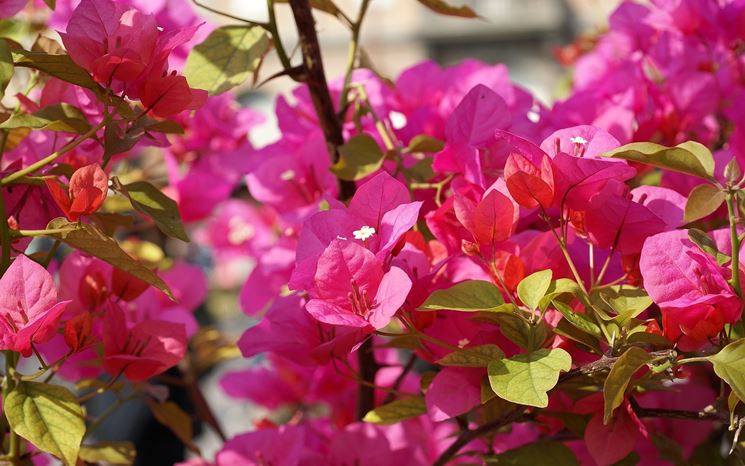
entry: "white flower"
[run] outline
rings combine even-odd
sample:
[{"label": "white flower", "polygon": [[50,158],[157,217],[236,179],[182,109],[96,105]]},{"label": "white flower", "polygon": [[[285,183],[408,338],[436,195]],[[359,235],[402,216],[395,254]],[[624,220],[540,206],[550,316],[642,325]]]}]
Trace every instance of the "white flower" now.
[{"label": "white flower", "polygon": [[359,230],[355,230],[353,233],[355,239],[364,241],[373,236],[376,232],[375,228],[364,225]]},{"label": "white flower", "polygon": [[575,144],[584,145],[588,143],[588,141],[582,137],[580,136],[576,136],[571,138],[570,137],[570,141]]},{"label": "white flower", "polygon": [[280,174],[280,179],[283,181],[289,181],[293,179],[294,179],[295,175],[296,175],[294,171],[290,169],[288,169]]}]

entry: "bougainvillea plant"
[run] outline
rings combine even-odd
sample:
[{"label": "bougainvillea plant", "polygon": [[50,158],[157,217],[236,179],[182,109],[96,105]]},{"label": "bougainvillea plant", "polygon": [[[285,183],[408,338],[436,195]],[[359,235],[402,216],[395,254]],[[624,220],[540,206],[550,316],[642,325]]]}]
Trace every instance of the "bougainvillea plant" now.
[{"label": "bougainvillea plant", "polygon": [[[137,454],[130,443],[102,441],[96,431],[106,417],[129,400],[138,399],[193,452],[187,466],[425,465],[468,464],[547,465],[724,465],[745,463],[745,326],[742,321],[745,214],[745,1],[737,0],[622,2],[610,18],[608,30],[557,50],[557,58],[571,69],[572,85],[567,97],[548,107],[511,81],[505,67],[470,60],[445,68],[428,61],[409,67],[393,81],[364,66],[359,32],[371,1],[362,0],[352,16],[328,0],[267,0],[268,21],[251,21],[187,0],[0,0],[0,98],[0,321],[0,349],[3,353],[0,463],[131,464]],[[194,319],[209,286],[203,270],[163,245],[190,241],[202,255],[211,254],[213,287],[241,285],[238,306],[256,322],[235,342]],[[263,416],[230,439],[199,388],[199,377],[215,364],[240,355],[254,360],[248,369],[226,373],[220,383],[225,395],[255,406]],[[264,116],[237,104],[232,88],[264,79],[292,79],[299,87],[275,102],[280,139],[261,148],[249,142]],[[343,77],[326,80],[313,15],[330,15],[350,29],[349,62]],[[225,442],[214,457],[203,458],[191,435],[194,418],[215,431]],[[279,7],[291,10],[300,45],[289,54],[274,14]],[[445,16],[476,17],[475,11],[436,0],[418,2]],[[187,413],[169,397],[168,385],[185,387],[194,409]],[[116,400],[102,414],[89,414],[87,402],[107,392]],[[202,7],[231,19],[232,25],[218,27],[197,16]],[[274,76],[259,76],[261,63],[272,52],[283,67]],[[254,264],[246,277],[240,264]]]}]

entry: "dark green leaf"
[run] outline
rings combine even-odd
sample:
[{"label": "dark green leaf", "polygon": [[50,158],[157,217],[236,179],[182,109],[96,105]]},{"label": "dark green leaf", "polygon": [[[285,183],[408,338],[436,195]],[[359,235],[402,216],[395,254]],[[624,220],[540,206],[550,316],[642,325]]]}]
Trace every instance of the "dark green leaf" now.
[{"label": "dark green leaf", "polygon": [[475,18],[479,16],[468,6],[453,6],[443,0],[417,0],[423,5],[435,12],[439,14],[467,18]]},{"label": "dark green leaf", "polygon": [[187,59],[183,72],[191,87],[207,90],[211,95],[219,94],[243,83],[260,65],[264,56],[272,46],[268,34],[259,26],[223,26],[212,31],[206,40],[192,49]]},{"label": "dark green leaf", "polygon": [[58,55],[39,52],[34,52],[13,50],[14,58],[16,66],[28,67],[45,73],[62,80],[94,91],[98,93],[101,91],[100,86],[94,81],[86,70],[74,63],[70,57],[66,55]]},{"label": "dark green leaf", "polygon": [[745,399],[745,339],[739,339],[726,346],[716,354],[708,358],[712,362],[715,373],[723,380],[728,383],[739,399]]},{"label": "dark green leaf", "polygon": [[138,211],[151,217],[161,231],[168,236],[188,242],[189,240],[182,223],[177,203],[167,196],[154,186],[148,182],[144,181],[139,181],[122,186],[124,189],[123,193],[128,196],[134,208]]},{"label": "dark green leaf", "polygon": [[0,100],[3,96],[6,88],[14,74],[14,68],[13,59],[7,43],[5,40],[0,40]]},{"label": "dark green leaf", "polygon": [[554,301],[553,305],[562,315],[568,322],[578,329],[595,337],[599,337],[601,334],[601,329],[592,319],[584,314],[574,312],[570,306],[560,301]]},{"label": "dark green leaf", "polygon": [[579,463],[573,452],[566,446],[559,442],[543,441],[537,441],[504,452],[496,455],[491,455],[484,458],[487,465],[510,466],[578,466]]},{"label": "dark green leaf", "polygon": [[438,152],[442,150],[444,146],[444,142],[440,140],[430,136],[422,134],[423,135],[418,135],[411,139],[405,151],[408,153],[418,153],[422,152],[429,153]]},{"label": "dark green leaf", "polygon": [[698,246],[701,250],[715,259],[719,265],[723,265],[731,261],[731,257],[730,256],[719,251],[714,241],[706,233],[698,229],[692,228],[688,230],[688,236],[691,241]]}]

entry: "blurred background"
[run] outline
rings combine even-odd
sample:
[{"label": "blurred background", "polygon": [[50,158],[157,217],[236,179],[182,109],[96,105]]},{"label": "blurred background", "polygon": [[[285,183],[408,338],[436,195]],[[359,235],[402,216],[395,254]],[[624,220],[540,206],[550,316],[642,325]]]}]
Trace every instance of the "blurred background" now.
[{"label": "blurred background", "polygon": [[[425,59],[431,59],[443,65],[454,64],[467,58],[508,65],[512,80],[525,88],[547,105],[568,91],[571,75],[557,60],[558,49],[582,37],[591,37],[604,28],[608,17],[617,4],[617,0],[449,0],[452,5],[468,5],[482,18],[473,20],[437,15],[413,0],[372,0],[362,28],[361,44],[374,69],[383,76],[394,80],[401,71]],[[227,371],[244,368],[262,361],[237,358],[224,363],[201,381],[203,391],[228,438],[253,428],[253,423],[265,414],[247,403],[229,399],[220,388],[219,379]],[[237,296],[241,283],[226,283],[218,270],[210,274],[211,290],[207,303],[200,309],[201,319],[214,325],[229,337],[236,339],[254,322],[240,312]],[[171,435],[152,422],[144,429],[132,420],[148,409],[132,403],[121,415],[111,419],[105,436],[111,439],[138,439],[138,464],[167,464],[159,455],[170,447],[160,441]],[[277,95],[288,93],[297,85],[288,77],[281,77],[255,87],[248,83],[236,90],[242,104],[253,108],[266,116],[267,122],[250,134],[253,145],[258,148],[278,139],[279,134],[274,117],[274,106]],[[330,81],[342,75],[346,66],[350,34],[348,29],[335,18],[321,12],[315,12],[326,73]],[[266,21],[268,17],[265,0],[203,0],[199,2],[212,9],[255,21]],[[285,48],[298,62],[297,35],[289,6],[277,0],[279,30]],[[196,443],[206,458],[211,458],[223,443],[211,430],[205,427],[197,437]],[[166,247],[170,256],[202,256],[206,266],[208,253],[193,250],[194,245],[175,242]],[[259,83],[282,68],[273,53],[261,67]],[[219,25],[236,24],[234,20],[210,12],[194,5],[194,9],[206,19]],[[356,16],[361,0],[335,0],[336,5],[351,18]],[[244,278],[250,270],[251,263],[242,264]],[[136,426],[136,432],[128,431],[122,426]],[[172,448],[179,449],[177,440]]]}]

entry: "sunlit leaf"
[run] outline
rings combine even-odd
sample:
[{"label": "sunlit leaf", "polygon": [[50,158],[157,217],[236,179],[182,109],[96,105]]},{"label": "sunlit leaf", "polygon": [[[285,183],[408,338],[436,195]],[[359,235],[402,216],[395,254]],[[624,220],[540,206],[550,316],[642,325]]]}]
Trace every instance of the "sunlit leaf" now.
[{"label": "sunlit leaf", "polygon": [[418,396],[399,399],[387,404],[380,406],[369,412],[364,416],[363,421],[376,424],[393,424],[411,418],[419,416],[426,413],[426,405],[423,397]]},{"label": "sunlit leaf", "polygon": [[434,291],[427,299],[421,307],[421,309],[432,310],[450,310],[472,312],[477,311],[488,310],[504,304],[501,293],[497,287],[490,282],[478,280],[469,280],[457,284],[449,288]]},{"label": "sunlit leaf", "polygon": [[489,363],[488,368],[489,381],[494,392],[501,398],[519,404],[544,408],[549,405],[547,392],[556,386],[560,372],[567,371],[571,368],[571,356],[565,350],[558,348],[552,349],[542,349]]},{"label": "sunlit leaf", "polygon": [[625,397],[625,392],[632,377],[638,370],[650,362],[652,359],[647,352],[640,348],[636,347],[631,347],[618,358],[613,365],[604,383],[603,391],[604,399],[604,423],[608,423],[612,416],[614,410],[622,404]]}]

